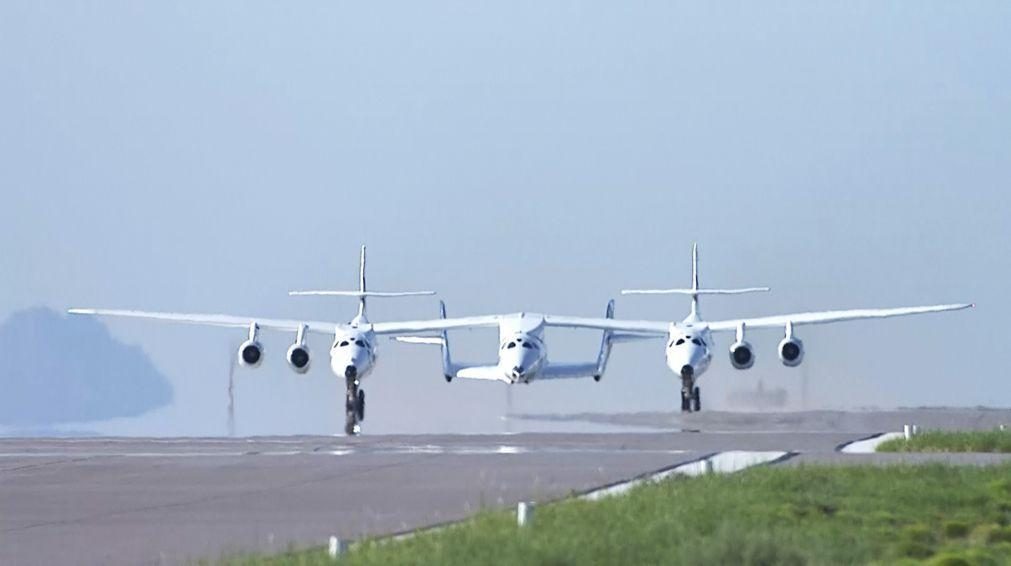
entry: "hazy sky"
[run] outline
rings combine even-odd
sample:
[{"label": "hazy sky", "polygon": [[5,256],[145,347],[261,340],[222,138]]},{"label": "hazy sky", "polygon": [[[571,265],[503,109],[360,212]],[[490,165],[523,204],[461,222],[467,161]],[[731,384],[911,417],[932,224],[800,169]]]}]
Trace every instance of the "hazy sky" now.
[{"label": "hazy sky", "polygon": [[[808,377],[810,405],[1011,404],[1011,379],[1003,362],[1011,311],[1007,288],[1011,264],[1011,4],[1004,2],[422,2],[46,2],[7,0],[0,7],[0,317],[30,306],[91,306],[345,319],[355,311],[348,300],[289,299],[289,288],[354,286],[359,243],[370,245],[370,285],[377,289],[437,288],[453,315],[525,310],[596,316],[621,287],[688,284],[690,242],[700,241],[704,285],[771,285],[771,295],[705,300],[702,312],[712,318],[803,310],[977,301],[976,311],[921,318],[802,329],[808,360],[797,371],[781,367],[775,355],[778,332],[754,333],[759,359],[752,372],[733,371],[723,350],[702,383],[708,407],[718,407],[734,389],[784,386],[796,402],[799,381]],[[108,325],[121,340],[142,345],[177,388],[173,405],[143,418],[90,426],[104,432],[143,434],[219,434],[225,431],[225,387],[230,357],[243,332],[116,321]],[[504,385],[443,382],[436,350],[384,343],[381,364],[367,383],[369,431],[495,430],[506,404]],[[292,337],[273,335],[262,369],[238,372],[238,432],[245,434],[338,431],[342,388],[320,356],[308,377],[286,369],[282,356]],[[678,384],[664,366],[660,342],[618,348],[605,380],[519,386],[513,393],[517,412],[676,409]],[[618,301],[618,316],[682,318],[688,303],[678,298],[625,298]],[[596,334],[550,333],[552,358],[569,361],[595,356]],[[373,319],[433,316],[437,302],[425,298],[372,304]],[[459,338],[458,357],[484,362],[494,359],[494,332],[474,331]],[[323,354],[326,338],[311,342]]]}]

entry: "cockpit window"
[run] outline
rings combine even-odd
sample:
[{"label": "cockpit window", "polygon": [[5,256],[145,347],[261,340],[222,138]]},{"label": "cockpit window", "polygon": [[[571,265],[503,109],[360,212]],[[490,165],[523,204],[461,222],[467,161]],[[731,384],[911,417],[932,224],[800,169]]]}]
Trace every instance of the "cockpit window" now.
[{"label": "cockpit window", "polygon": [[699,346],[703,346],[703,344],[698,338],[694,338],[692,341],[695,345]]},{"label": "cockpit window", "polygon": [[355,343],[356,345],[364,348],[366,345],[364,341],[360,339],[359,339],[355,341]]},{"label": "cockpit window", "polygon": [[522,344],[522,347],[526,349],[533,349],[533,345],[531,343],[527,342]]},{"label": "cockpit window", "polygon": [[508,349],[512,349],[516,347],[516,342],[509,342],[507,346],[505,347]]},{"label": "cockpit window", "polygon": [[345,341],[340,342],[339,346],[341,347],[345,347],[349,345],[349,343],[347,340],[343,340]]},{"label": "cockpit window", "polygon": [[685,342],[685,340],[683,339],[678,339],[676,343],[677,346],[683,345]]}]

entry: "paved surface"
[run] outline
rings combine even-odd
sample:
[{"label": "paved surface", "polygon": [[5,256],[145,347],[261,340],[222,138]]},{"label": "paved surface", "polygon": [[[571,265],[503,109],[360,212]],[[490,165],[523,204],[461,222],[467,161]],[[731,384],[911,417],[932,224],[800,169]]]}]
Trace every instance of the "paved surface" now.
[{"label": "paved surface", "polygon": [[428,436],[337,438],[217,439],[138,439],[0,440],[0,564],[147,564],[170,563],[248,551],[282,551],[291,542],[301,545],[323,544],[332,533],[346,538],[397,532],[466,517],[485,506],[513,505],[520,500],[553,499],[681,464],[713,452],[732,449],[781,449],[832,452],[838,444],[854,438],[844,434],[680,434],[530,434],[491,436]]},{"label": "paved surface", "polygon": [[224,440],[148,439],[0,440],[0,564],[167,564],[248,551],[282,551],[291,542],[301,545],[323,544],[331,534],[347,537],[396,532],[465,517],[486,506],[513,505],[520,500],[557,498],[694,459],[698,455],[678,442],[666,435],[520,435],[493,437],[391,437]]},{"label": "paved surface", "polygon": [[644,429],[663,430],[756,431],[863,432],[901,431],[904,424],[916,424],[923,430],[931,429],[950,430],[991,430],[1002,424],[1011,427],[1011,409],[983,408],[907,408],[909,409],[839,411],[831,410],[784,412],[760,412],[756,413],[708,411],[694,414],[683,414],[679,412],[650,412],[611,414],[588,413],[560,415],[518,415],[514,417],[522,420],[557,423],[564,422],[573,423],[580,422],[598,425],[626,426]]},{"label": "paved surface", "polygon": [[[393,533],[460,519],[488,506],[511,506],[521,500],[550,500],[676,466],[716,452],[735,450],[781,450],[799,453],[784,465],[821,462],[873,463],[936,460],[978,464],[1008,461],[1008,457],[984,455],[841,455],[838,446],[890,428],[846,425],[854,430],[818,430],[824,421],[793,420],[789,428],[749,417],[757,433],[712,423],[706,432],[587,434],[566,433],[471,436],[302,437],[233,439],[0,439],[0,564],[170,564],[253,551],[278,552],[292,543],[302,546],[323,544],[332,533],[345,538]],[[927,418],[911,421],[930,429]]]}]

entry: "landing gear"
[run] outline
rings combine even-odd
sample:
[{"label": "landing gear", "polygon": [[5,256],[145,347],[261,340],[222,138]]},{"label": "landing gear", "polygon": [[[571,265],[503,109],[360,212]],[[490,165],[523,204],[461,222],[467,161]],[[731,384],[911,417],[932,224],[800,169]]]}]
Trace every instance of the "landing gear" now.
[{"label": "landing gear", "polygon": [[695,386],[695,382],[693,372],[686,369],[682,371],[681,408],[681,412],[697,412],[701,410],[701,395],[700,388]]},{"label": "landing gear", "polygon": [[345,404],[346,416],[345,433],[349,435],[356,435],[360,433],[360,423],[364,420],[365,414],[365,391],[359,388],[360,383],[356,377],[350,375],[346,377],[346,393]]}]

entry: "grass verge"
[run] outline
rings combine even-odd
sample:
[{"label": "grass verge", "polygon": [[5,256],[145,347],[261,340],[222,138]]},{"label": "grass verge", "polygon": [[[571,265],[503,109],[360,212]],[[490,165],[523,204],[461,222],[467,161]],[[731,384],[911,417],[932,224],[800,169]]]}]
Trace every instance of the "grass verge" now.
[{"label": "grass verge", "polygon": [[885,441],[877,447],[877,452],[967,452],[990,453],[1011,453],[1011,430],[993,430],[991,431],[925,431],[907,440],[902,438]]},{"label": "grass verge", "polygon": [[[459,525],[398,542],[367,541],[355,547],[338,563],[367,565],[408,564],[472,565],[479,564],[557,565],[614,564],[770,565],[899,563],[968,564],[1008,564],[1011,560],[1011,465],[968,467],[922,465],[918,466],[757,468],[736,474],[674,479],[634,489],[629,495],[593,502],[572,500],[538,508],[533,525],[520,529],[510,511],[485,512]],[[319,549],[268,557],[238,557],[225,560],[222,564],[293,565],[335,564]]]}]

